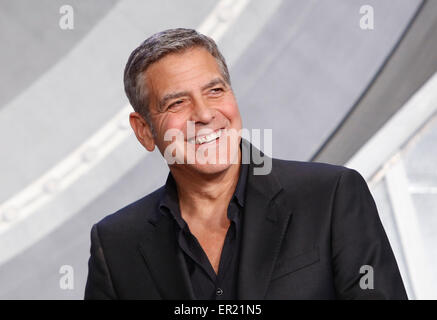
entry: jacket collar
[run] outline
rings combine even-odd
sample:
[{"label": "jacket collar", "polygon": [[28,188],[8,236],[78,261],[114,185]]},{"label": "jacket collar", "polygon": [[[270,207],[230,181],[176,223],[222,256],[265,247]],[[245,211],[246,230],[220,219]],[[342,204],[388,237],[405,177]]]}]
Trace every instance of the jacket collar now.
[{"label": "jacket collar", "polygon": [[254,174],[255,168],[260,167],[265,164],[256,165],[253,160],[255,153],[260,156],[273,161],[246,140],[244,144],[246,152],[250,152],[250,163],[246,197],[246,204],[243,214],[243,234],[241,246],[238,282],[238,299],[245,300],[250,299],[257,300],[264,299],[286,230],[289,224],[291,213],[290,207],[285,196],[280,182],[273,169],[268,175],[258,175]]}]

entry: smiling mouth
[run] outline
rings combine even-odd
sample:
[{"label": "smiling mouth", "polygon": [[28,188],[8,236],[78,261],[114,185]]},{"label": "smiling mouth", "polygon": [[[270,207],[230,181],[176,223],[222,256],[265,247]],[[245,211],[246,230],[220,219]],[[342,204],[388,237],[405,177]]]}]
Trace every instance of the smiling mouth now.
[{"label": "smiling mouth", "polygon": [[199,145],[205,144],[216,140],[222,135],[222,129],[217,130],[209,134],[200,136],[193,138],[187,139],[188,143]]}]

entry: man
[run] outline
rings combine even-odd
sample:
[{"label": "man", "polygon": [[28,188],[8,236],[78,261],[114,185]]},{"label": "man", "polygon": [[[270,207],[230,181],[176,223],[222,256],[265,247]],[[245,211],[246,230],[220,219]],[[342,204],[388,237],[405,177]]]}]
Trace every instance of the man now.
[{"label": "man", "polygon": [[[242,123],[225,61],[212,39],[188,29],[172,29],[153,35],[132,52],[127,63],[124,76],[126,94],[135,111],[130,114],[130,123],[140,143],[150,152],[157,147],[169,163],[170,172],[164,186],[97,223],[92,229],[88,279],[85,292],[85,299],[373,299],[405,299],[406,295],[396,262],[366,183],[357,172],[340,166],[271,159],[271,170],[266,174],[254,174],[260,163],[253,160],[258,151],[249,142],[234,134],[242,129]],[[206,155],[207,161],[189,157],[189,149],[196,155]],[[180,135],[168,135],[175,131]]]}]

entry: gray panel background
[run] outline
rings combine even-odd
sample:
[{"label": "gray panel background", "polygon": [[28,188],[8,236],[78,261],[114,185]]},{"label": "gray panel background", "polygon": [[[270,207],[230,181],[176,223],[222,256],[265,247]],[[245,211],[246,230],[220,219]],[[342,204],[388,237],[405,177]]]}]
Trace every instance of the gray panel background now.
[{"label": "gray panel background", "polygon": [[[365,1],[375,8],[375,31],[362,31],[359,26],[361,0],[309,1],[305,0],[277,1],[278,7],[268,11],[269,1],[250,1],[236,23],[231,26],[218,44],[230,64],[232,81],[246,128],[273,128],[273,155],[280,158],[308,160],[336,128],[367,86],[401,36],[421,1],[406,0],[390,1]],[[6,155],[0,158],[0,201],[6,200],[54,165],[108,120],[126,101],[122,90],[121,71],[128,54],[140,40],[136,35],[129,39],[130,48],[116,48],[122,34],[114,24],[114,30],[107,30],[108,38],[94,40],[111,45],[114,50],[101,57],[93,75],[89,74],[87,57],[70,62],[68,54],[99,21],[115,7],[116,1],[73,1],[69,4],[76,8],[76,31],[67,36],[57,27],[60,2],[40,2],[35,8],[28,2],[18,2],[7,0],[0,5],[1,22],[0,35],[2,43],[7,43],[7,50],[0,50],[0,66],[3,71],[0,77],[0,123],[10,124],[1,128],[0,142]],[[112,185],[60,227],[0,267],[0,299],[82,299],[86,279],[89,250],[89,234],[92,224],[109,214],[152,191],[164,183],[168,170],[157,152],[145,157]],[[176,1],[148,1],[146,10],[136,10],[134,1],[131,9],[118,15],[120,21],[126,22],[144,38],[161,29],[178,26],[196,27],[213,8],[215,1],[191,1],[183,3]],[[52,87],[47,84],[45,94],[61,98],[59,108],[48,108],[39,101],[26,105],[24,97],[19,104],[13,102],[44,74],[59,62],[78,72],[72,75],[67,88],[60,93],[50,91]],[[75,290],[60,290],[59,285],[59,269],[61,265],[72,265],[75,271]],[[28,115],[28,125],[19,118]],[[53,83],[65,80],[52,78]]]}]

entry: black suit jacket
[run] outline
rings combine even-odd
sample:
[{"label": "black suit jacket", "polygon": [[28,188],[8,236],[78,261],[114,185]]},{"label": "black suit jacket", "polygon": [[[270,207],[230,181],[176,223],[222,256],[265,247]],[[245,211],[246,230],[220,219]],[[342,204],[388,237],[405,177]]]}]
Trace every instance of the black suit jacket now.
[{"label": "black suit jacket", "polygon": [[[255,164],[251,160],[246,190],[246,203],[243,213],[243,230],[238,279],[238,299],[403,299],[407,298],[394,255],[380,221],[376,207],[365,181],[358,172],[344,167],[318,163],[301,162],[272,159],[272,172],[267,175],[252,175]],[[177,249],[176,234],[173,221],[164,215],[156,215],[158,202],[163,192],[161,188],[105,218],[93,226],[91,233],[91,255],[89,261],[89,270],[84,299],[194,299],[187,270],[182,256]],[[360,268],[366,265],[373,267],[373,289],[361,289],[360,284]],[[248,152],[252,145],[243,140],[244,152]]]}]

